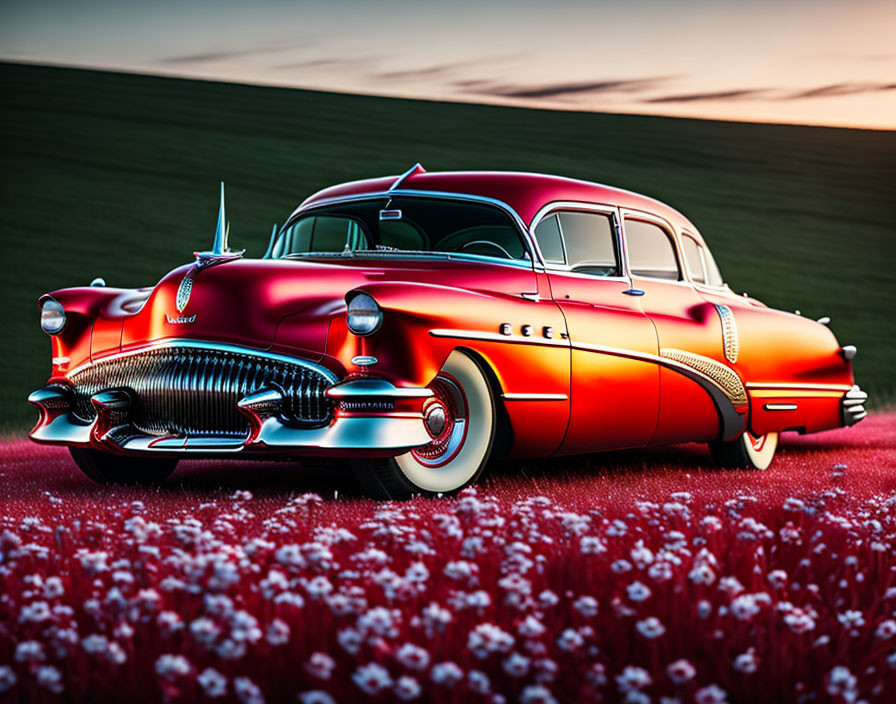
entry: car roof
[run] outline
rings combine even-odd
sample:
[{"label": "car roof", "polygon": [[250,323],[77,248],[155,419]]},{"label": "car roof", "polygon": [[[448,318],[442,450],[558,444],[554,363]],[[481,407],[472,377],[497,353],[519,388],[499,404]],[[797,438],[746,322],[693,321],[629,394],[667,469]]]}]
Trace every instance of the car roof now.
[{"label": "car roof", "polygon": [[678,228],[688,230],[699,237],[699,233],[694,226],[683,214],[658,200],[627,190],[597,183],[563,177],[535,173],[490,171],[426,172],[418,165],[404,174],[363,180],[339,184],[319,191],[302,202],[300,210],[332,199],[388,192],[398,182],[398,190],[472,195],[501,201],[515,211],[528,226],[534,217],[545,205],[555,202],[566,201],[613,205],[654,214],[668,221]]}]

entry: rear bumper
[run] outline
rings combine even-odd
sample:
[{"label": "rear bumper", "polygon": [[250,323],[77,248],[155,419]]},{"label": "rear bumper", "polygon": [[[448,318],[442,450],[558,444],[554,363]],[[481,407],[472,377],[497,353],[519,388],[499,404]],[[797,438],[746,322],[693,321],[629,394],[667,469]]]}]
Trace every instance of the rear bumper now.
[{"label": "rear bumper", "polygon": [[860,389],[859,385],[853,385],[849,391],[844,395],[841,401],[842,426],[853,426],[867,416],[867,412],[865,408],[865,404],[868,398],[868,394]]},{"label": "rear bumper", "polygon": [[[39,421],[30,433],[31,440],[44,444],[89,447],[120,454],[172,453],[177,454],[256,454],[355,456],[394,456],[431,442],[420,408],[408,411],[408,406],[419,405],[432,394],[428,389],[399,388],[383,381],[357,380],[334,385],[327,394],[338,402],[333,420],[323,427],[305,428],[290,425],[282,420],[280,412],[284,397],[278,389],[270,389],[245,397],[237,404],[239,411],[248,417],[250,429],[246,436],[220,435],[150,435],[134,427],[128,420],[128,411],[133,399],[127,390],[110,390],[95,394],[90,400],[97,410],[95,421],[86,424],[73,413],[71,389],[62,384],[53,384],[32,393],[28,400],[40,413]],[[400,400],[403,410],[394,410],[396,398]]]}]

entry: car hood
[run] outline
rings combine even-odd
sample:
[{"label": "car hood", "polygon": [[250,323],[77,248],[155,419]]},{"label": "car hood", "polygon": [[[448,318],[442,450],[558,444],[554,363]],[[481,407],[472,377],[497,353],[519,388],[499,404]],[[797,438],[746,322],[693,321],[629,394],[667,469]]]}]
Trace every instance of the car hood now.
[{"label": "car hood", "polygon": [[508,292],[532,287],[534,275],[530,269],[486,263],[430,258],[387,259],[349,257],[336,260],[234,260],[202,267],[193,264],[177,268],[164,277],[154,288],[140,311],[125,317],[122,329],[122,348],[168,338],[191,339],[232,344],[260,349],[285,346],[311,357],[324,355],[329,323],[333,316],[345,310],[345,293],[370,281],[404,281],[456,286],[471,290]]}]

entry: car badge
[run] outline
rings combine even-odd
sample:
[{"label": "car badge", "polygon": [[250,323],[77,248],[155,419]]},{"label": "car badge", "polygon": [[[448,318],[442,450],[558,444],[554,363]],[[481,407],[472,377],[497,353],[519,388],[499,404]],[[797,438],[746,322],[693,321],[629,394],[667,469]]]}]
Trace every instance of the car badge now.
[{"label": "car badge", "polygon": [[187,274],[181,282],[178,289],[176,297],[176,308],[179,313],[183,311],[188,303],[192,289],[193,279],[191,274]]}]

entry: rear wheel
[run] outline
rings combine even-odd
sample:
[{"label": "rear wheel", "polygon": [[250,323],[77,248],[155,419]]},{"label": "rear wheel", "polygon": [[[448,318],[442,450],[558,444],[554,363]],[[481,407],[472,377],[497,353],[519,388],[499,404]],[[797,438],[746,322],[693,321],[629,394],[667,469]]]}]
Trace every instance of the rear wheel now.
[{"label": "rear wheel", "polygon": [[395,458],[352,460],[352,469],[360,485],[370,497],[385,499],[403,499],[415,495],[432,495],[454,492],[475,481],[483,471],[493,448],[496,425],[496,406],[490,385],[480,364],[468,355],[455,351],[449,357],[442,370],[430,386],[434,394],[424,406],[423,413],[432,442]]},{"label": "rear wheel", "polygon": [[756,436],[746,430],[740,437],[728,442],[716,441],[709,444],[710,451],[714,461],[721,467],[732,468],[741,468],[763,470],[770,466],[773,459],[778,445],[779,433],[775,432],[760,436]]},{"label": "rear wheel", "polygon": [[137,457],[113,455],[90,448],[70,447],[71,456],[83,473],[94,481],[103,484],[119,484],[152,486],[162,484],[174,471],[178,463],[178,458],[162,457]]}]

